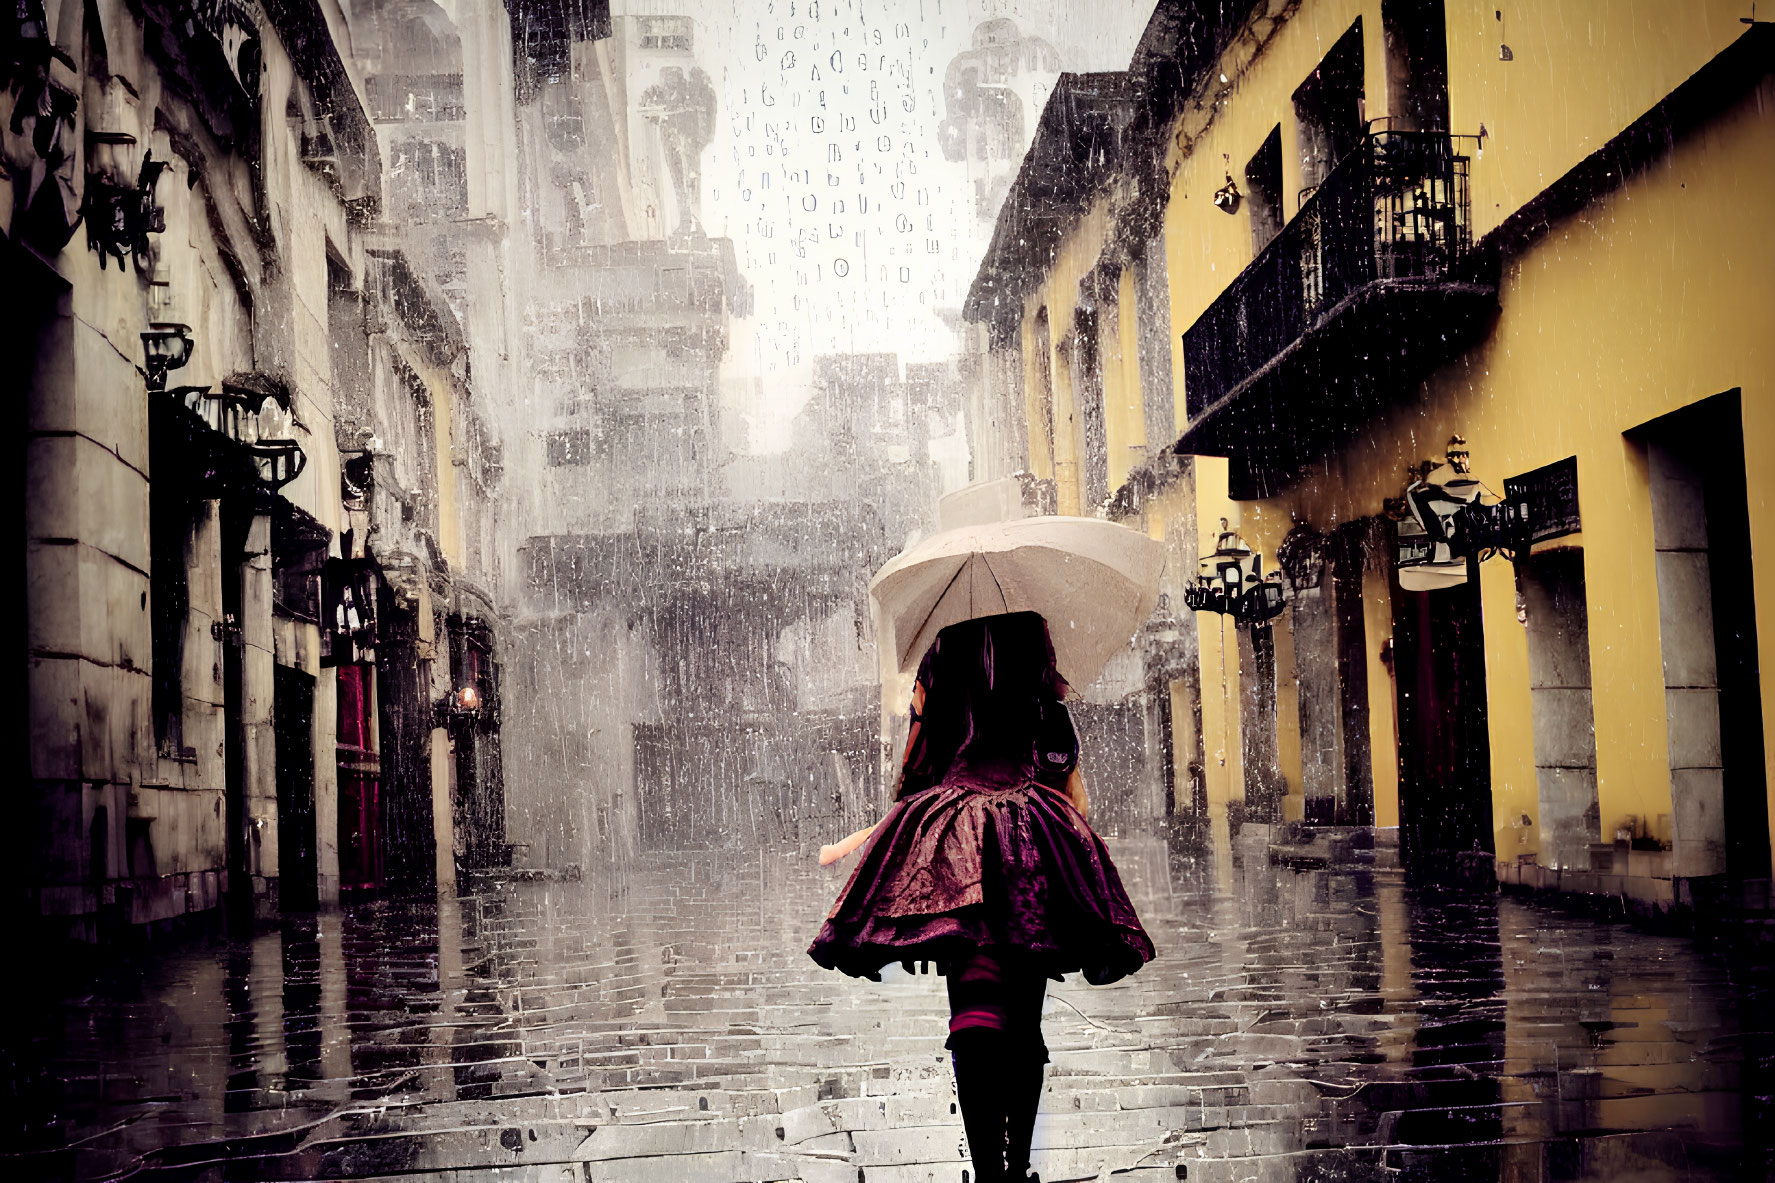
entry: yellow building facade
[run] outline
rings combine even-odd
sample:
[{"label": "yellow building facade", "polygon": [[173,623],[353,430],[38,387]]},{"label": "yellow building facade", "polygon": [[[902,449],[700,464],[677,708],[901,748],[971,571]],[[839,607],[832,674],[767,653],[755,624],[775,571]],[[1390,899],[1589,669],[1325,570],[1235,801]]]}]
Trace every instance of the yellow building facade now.
[{"label": "yellow building facade", "polygon": [[[1160,4],[1130,67],[1124,109],[1098,172],[1060,200],[1019,178],[969,305],[1021,359],[1019,392],[1032,474],[1053,481],[1058,512],[1109,513],[1172,542],[1167,589],[1174,604],[1228,524],[1288,589],[1281,614],[1255,627],[1201,611],[1172,714],[1178,778],[1215,828],[1246,821],[1399,829],[1408,867],[1625,896],[1657,908],[1768,880],[1772,777],[1763,736],[1774,723],[1760,673],[1775,655],[1772,487],[1754,457],[1775,435],[1769,396],[1775,248],[1759,227],[1775,177],[1770,31],[1727,3],[1541,4],[1518,10],[1416,0],[1306,0],[1222,17],[1190,3]],[[1407,484],[1439,466],[1456,435],[1470,454],[1426,481],[1478,479],[1482,501],[1533,507],[1535,538],[1500,556],[1450,565],[1443,589],[1417,592],[1398,566]],[[1138,345],[1153,321],[1163,322],[1169,357]],[[1045,117],[1025,174],[1042,155],[1062,125]]]}]

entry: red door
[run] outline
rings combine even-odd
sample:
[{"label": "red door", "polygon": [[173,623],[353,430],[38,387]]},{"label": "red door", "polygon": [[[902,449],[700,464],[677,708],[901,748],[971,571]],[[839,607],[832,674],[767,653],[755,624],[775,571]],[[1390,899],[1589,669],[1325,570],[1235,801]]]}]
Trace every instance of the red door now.
[{"label": "red door", "polygon": [[343,890],[378,890],[383,884],[382,833],[379,794],[380,764],[375,742],[373,681],[375,668],[362,663],[338,666],[338,708],[337,753],[339,791],[338,834],[341,886]]}]

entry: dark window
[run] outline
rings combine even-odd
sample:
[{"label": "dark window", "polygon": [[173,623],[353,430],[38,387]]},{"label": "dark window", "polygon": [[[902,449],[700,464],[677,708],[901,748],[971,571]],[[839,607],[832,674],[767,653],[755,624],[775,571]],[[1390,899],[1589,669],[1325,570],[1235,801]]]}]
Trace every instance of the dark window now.
[{"label": "dark window", "polygon": [[[189,606],[188,564],[187,555],[193,515],[190,503],[175,492],[169,477],[157,483],[150,493],[151,652],[153,672],[152,707],[156,741],[164,752],[177,756],[182,748],[182,671]],[[162,459],[169,469],[172,461]]]},{"label": "dark window", "polygon": [[407,139],[393,144],[394,162],[390,170],[407,204],[411,217],[422,220],[433,220],[441,216],[457,216],[467,212],[466,150],[438,141]]},{"label": "dark window", "polygon": [[574,152],[584,145],[585,125],[582,107],[572,86],[562,82],[543,87],[541,122],[550,144],[564,152]]},{"label": "dark window", "polygon": [[1249,192],[1248,208],[1250,212],[1254,249],[1254,253],[1261,250],[1281,229],[1283,224],[1281,130],[1279,125],[1269,133],[1258,151],[1246,165],[1245,175]]},{"label": "dark window", "polygon": [[1049,469],[1049,476],[1053,476],[1054,456],[1054,395],[1052,381],[1052,342],[1048,311],[1045,306],[1038,310],[1034,343],[1038,405],[1039,431],[1037,435],[1038,445],[1043,448]]},{"label": "dark window", "polygon": [[[421,489],[433,488],[437,461],[436,438],[431,398],[423,382],[416,373],[403,365],[401,371],[409,396],[413,401],[414,426],[416,434],[416,446],[413,455]],[[410,499],[403,505],[410,507],[415,503]]]},{"label": "dark window", "polygon": [[1444,0],[1384,0],[1381,7],[1386,56],[1389,127],[1393,130],[1418,131],[1448,131],[1447,58]]},{"label": "dark window", "polygon": [[1359,17],[1293,95],[1298,122],[1299,147],[1302,165],[1303,198],[1323,181],[1339,160],[1361,140],[1364,130],[1364,112],[1362,23]]},{"label": "dark window", "polygon": [[654,17],[640,19],[640,46],[644,49],[689,51],[693,46],[693,20],[687,17]]},{"label": "dark window", "polygon": [[590,462],[592,451],[591,432],[585,428],[550,433],[547,438],[547,464],[551,467],[584,466]]},{"label": "dark window", "polygon": [[[1075,308],[1072,368],[1073,389],[1079,412],[1083,450],[1081,497],[1087,506],[1101,503],[1108,495],[1108,456],[1100,341],[1104,320],[1096,307]],[[1111,293],[1117,290],[1116,281],[1108,278],[1102,287]]]},{"label": "dark window", "polygon": [[283,614],[307,622],[315,622],[319,620],[321,568],[325,558],[325,550],[306,550],[293,554],[288,565],[274,565],[274,607]]},{"label": "dark window", "polygon": [[458,122],[466,118],[462,75],[456,74],[414,75],[384,74],[367,78],[366,83],[372,118],[382,122]]},{"label": "dark window", "polygon": [[277,829],[280,857],[280,895],[283,906],[300,910],[314,909],[318,902],[318,846],[313,724],[315,679],[305,672],[280,665],[273,666],[273,730],[277,803]]},{"label": "dark window", "polygon": [[281,500],[272,516],[272,559],[274,608],[282,615],[311,623],[320,621],[322,595],[322,577],[332,533],[309,515]]}]

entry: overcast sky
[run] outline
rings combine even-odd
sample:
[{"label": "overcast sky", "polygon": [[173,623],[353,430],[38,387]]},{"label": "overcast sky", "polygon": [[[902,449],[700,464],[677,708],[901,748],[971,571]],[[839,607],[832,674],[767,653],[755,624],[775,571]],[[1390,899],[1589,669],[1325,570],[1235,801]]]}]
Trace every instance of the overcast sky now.
[{"label": "overcast sky", "polygon": [[[1150,0],[679,0],[676,4],[616,0],[616,13],[689,14],[698,20],[696,56],[715,82],[719,105],[716,138],[704,157],[704,220],[709,234],[734,238],[740,263],[757,296],[755,317],[736,326],[726,369],[736,410],[752,424],[752,447],[765,451],[784,446],[788,419],[806,398],[811,360],[825,353],[893,351],[905,362],[952,357],[956,342],[938,312],[958,310],[990,235],[991,225],[975,216],[974,186],[966,163],[945,161],[938,143],[944,71],[986,19],[1004,17],[1055,46],[1064,71],[1124,69],[1153,5]],[[1025,116],[1031,133],[1038,112]]]}]

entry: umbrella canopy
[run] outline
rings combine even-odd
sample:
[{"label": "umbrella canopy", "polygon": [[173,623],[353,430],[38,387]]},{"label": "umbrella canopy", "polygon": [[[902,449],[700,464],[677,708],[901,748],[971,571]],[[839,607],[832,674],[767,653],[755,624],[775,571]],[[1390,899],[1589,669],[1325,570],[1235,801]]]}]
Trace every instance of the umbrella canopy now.
[{"label": "umbrella canopy", "polygon": [[1047,619],[1060,673],[1074,686],[1091,683],[1148,618],[1156,603],[1164,553],[1162,544],[1130,528],[1096,518],[1041,516],[950,530],[933,535],[887,562],[869,585],[901,673],[912,671],[942,628],[969,619],[1032,610]]}]

